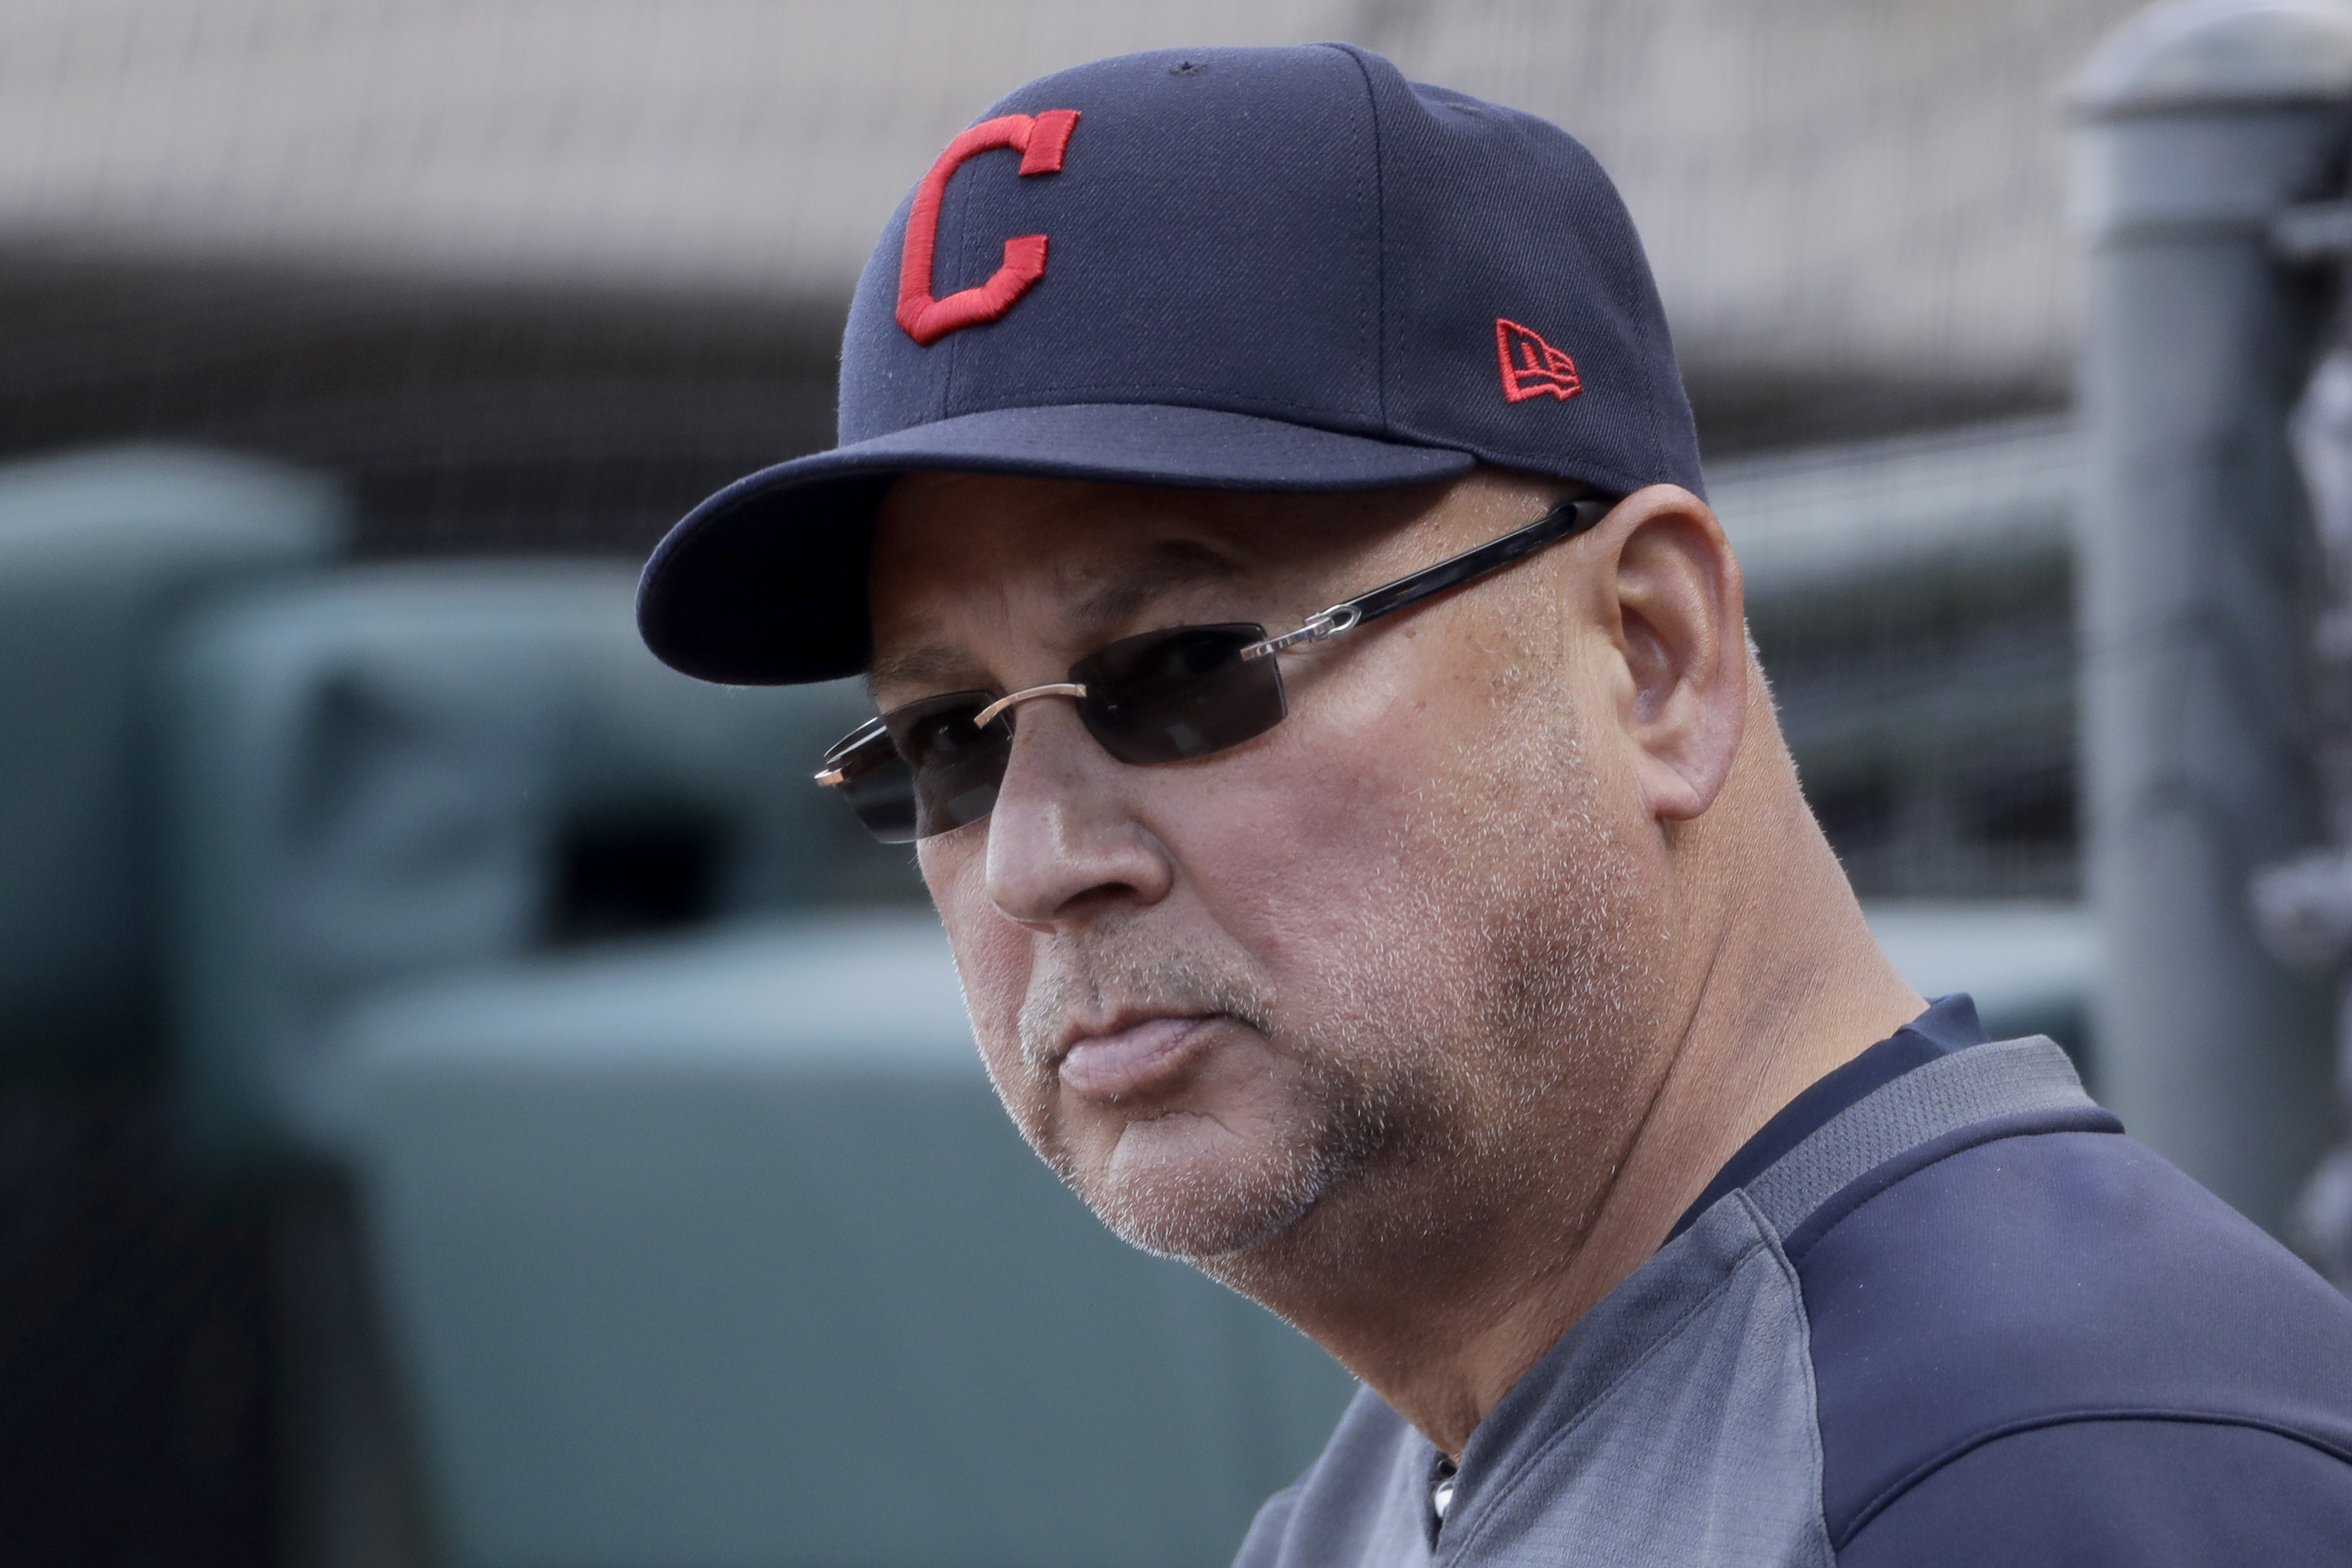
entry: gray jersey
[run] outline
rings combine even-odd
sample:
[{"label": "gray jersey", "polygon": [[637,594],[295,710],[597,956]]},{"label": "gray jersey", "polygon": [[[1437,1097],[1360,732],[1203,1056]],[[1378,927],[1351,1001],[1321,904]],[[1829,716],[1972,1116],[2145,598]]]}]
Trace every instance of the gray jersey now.
[{"label": "gray jersey", "polygon": [[[2352,1530],[2352,1307],[2261,1234],[2132,1140],[2084,1094],[2067,1058],[2046,1039],[1919,1050],[1924,1060],[1868,1090],[1705,1207],[1567,1334],[1473,1434],[1441,1522],[1432,1500],[1441,1457],[1370,1391],[1359,1395],[1316,1467],[1264,1509],[1239,1557],[1240,1568],[1412,1568],[1423,1564],[1791,1565],[2044,1560],[2074,1563],[2147,1562],[2147,1521],[2218,1487],[2209,1509],[2227,1562],[2284,1561],[2345,1550]],[[2287,1538],[2235,1516],[2251,1513],[2315,1533]]]}]

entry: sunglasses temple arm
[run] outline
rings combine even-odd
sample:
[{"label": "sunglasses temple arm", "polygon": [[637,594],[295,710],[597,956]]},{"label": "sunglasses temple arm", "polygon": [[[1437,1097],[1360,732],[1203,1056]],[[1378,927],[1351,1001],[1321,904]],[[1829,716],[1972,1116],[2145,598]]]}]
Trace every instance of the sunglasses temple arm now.
[{"label": "sunglasses temple arm", "polygon": [[1599,522],[1615,504],[1613,500],[1599,498],[1563,502],[1532,524],[1463,553],[1321,611],[1294,632],[1264,640],[1243,650],[1243,658],[1253,659],[1317,643],[1500,569],[1548,545],[1585,531]]},{"label": "sunglasses temple arm", "polygon": [[1332,632],[1367,622],[1503,568],[1550,544],[1591,529],[1614,507],[1615,501],[1597,498],[1564,502],[1528,526],[1380,587],[1323,612],[1317,621],[1328,617],[1345,622],[1331,628]]}]

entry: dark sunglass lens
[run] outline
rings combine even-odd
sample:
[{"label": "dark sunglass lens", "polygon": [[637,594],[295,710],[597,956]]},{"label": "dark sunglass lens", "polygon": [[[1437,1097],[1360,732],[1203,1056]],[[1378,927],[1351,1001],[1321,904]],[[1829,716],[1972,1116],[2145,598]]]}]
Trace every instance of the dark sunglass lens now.
[{"label": "dark sunglass lens", "polygon": [[845,780],[839,789],[861,822],[878,841],[889,843],[909,842],[919,836],[914,774],[896,755]]},{"label": "dark sunglass lens", "polygon": [[885,730],[878,723],[864,727],[827,750],[819,779],[835,786],[862,824],[877,838],[885,842],[906,842],[916,837],[913,777]]},{"label": "dark sunglass lens", "polygon": [[957,693],[923,700],[885,715],[883,720],[909,774],[916,826],[912,838],[929,837],[983,818],[993,807],[1008,762],[1012,727],[1001,718],[983,729],[974,727],[972,717],[992,699],[986,693]]},{"label": "dark sunglass lens", "polygon": [[1241,650],[1265,638],[1262,626],[1236,623],[1180,628],[1134,636],[1108,645],[1071,668],[1071,678],[1088,688],[1078,707],[1089,730],[1110,755],[1129,765],[1171,762],[1211,754],[1251,739],[1279,723],[1286,711],[1276,657],[1241,658]]}]

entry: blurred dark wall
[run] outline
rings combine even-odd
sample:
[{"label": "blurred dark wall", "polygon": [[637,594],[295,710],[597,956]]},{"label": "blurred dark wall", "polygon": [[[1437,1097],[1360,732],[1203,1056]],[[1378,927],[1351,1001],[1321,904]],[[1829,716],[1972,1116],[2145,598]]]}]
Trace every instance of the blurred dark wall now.
[{"label": "blurred dark wall", "polygon": [[254,1568],[280,1560],[279,1381],[269,1206],[259,1194],[190,1181],[177,1156],[165,1098],[151,1077],[0,1082],[0,1560],[26,1568]]},{"label": "blurred dark wall", "polygon": [[148,265],[20,253],[0,261],[0,458],[136,438],[198,442],[276,457],[331,472],[353,485],[361,510],[362,554],[521,549],[644,552],[681,512],[726,482],[757,467],[832,444],[839,311],[739,298],[497,288],[338,273]]}]

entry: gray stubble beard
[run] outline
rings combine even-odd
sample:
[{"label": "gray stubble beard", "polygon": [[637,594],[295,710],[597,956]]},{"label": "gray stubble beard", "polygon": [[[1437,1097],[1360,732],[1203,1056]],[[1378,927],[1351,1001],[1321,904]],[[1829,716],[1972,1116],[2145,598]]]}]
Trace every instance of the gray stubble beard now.
[{"label": "gray stubble beard", "polygon": [[[1325,1054],[1297,1050],[1276,1032],[1272,988],[1195,953],[1121,953],[1135,942],[1124,925],[1088,940],[1090,960],[1068,960],[1031,989],[1018,1020],[1026,1105],[1014,1115],[1024,1135],[1058,1176],[1121,1239],[1148,1253],[1194,1262],[1262,1248],[1293,1227],[1334,1186],[1375,1155],[1389,1116],[1339,1063]],[[1303,1072],[1302,1093],[1327,1111],[1310,1142],[1255,1151],[1240,1168],[1186,1174],[1141,1192],[1082,1170],[1052,1111],[1056,1086],[1049,1061],[1062,1019],[1106,991],[1126,1001],[1180,1015],[1220,1015],[1257,1032]]]}]

